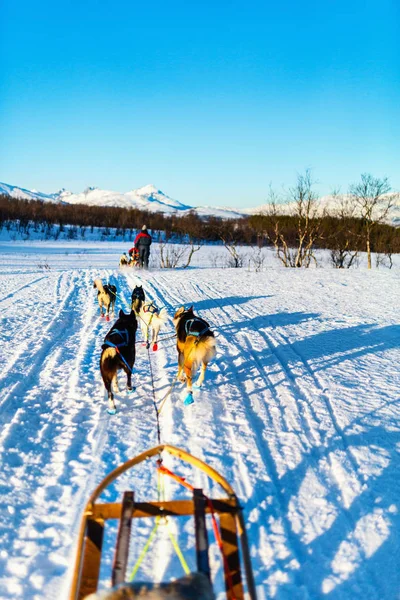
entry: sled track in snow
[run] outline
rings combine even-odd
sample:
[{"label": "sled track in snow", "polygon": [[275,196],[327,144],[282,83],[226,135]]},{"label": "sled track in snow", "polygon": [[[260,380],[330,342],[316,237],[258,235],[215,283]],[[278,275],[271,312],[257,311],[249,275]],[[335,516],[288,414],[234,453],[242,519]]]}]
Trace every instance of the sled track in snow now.
[{"label": "sled track in snow", "polygon": [[[127,272],[91,269],[54,271],[38,276],[27,273],[18,288],[10,277],[2,314],[7,321],[4,338],[5,359],[0,375],[3,394],[0,403],[0,457],[3,467],[0,477],[1,498],[18,509],[5,513],[0,534],[8,551],[7,572],[15,587],[7,589],[7,578],[0,579],[0,598],[28,597],[36,574],[45,572],[43,592],[48,600],[58,600],[60,577],[68,588],[67,570],[74,547],[78,517],[89,492],[113,467],[157,442],[147,351],[138,344],[134,380],[136,394],[116,394],[118,412],[113,418],[108,415],[98,366],[102,339],[112,324],[100,319],[93,283],[95,275],[116,284],[119,291],[116,312],[129,310],[131,292],[136,283],[144,285],[147,296],[168,309],[170,317],[183,302],[194,304],[194,311],[216,327],[218,353],[207,373],[204,389],[196,393],[193,407],[183,407],[184,386],[177,383],[160,416],[161,441],[183,447],[211,464],[232,482],[245,507],[254,571],[259,589],[276,598],[321,598],[324,579],[339,585],[328,597],[338,599],[349,576],[345,569],[339,573],[331,566],[350,541],[356,556],[369,564],[368,547],[358,533],[360,519],[381,510],[365,484],[374,478],[359,467],[360,448],[347,435],[346,415],[335,402],[328,374],[316,372],[303,333],[325,331],[311,320],[313,314],[293,312],[284,320],[277,300],[271,315],[269,296],[258,296],[265,288],[247,277],[242,280],[253,282],[242,296],[236,297],[238,276],[232,274],[232,282],[189,272]],[[176,373],[177,358],[174,340],[161,341],[157,352],[150,352],[157,401],[163,397]],[[390,599],[375,567],[356,570],[354,578],[344,590],[343,598]],[[163,558],[156,551],[144,567],[144,573],[161,578],[176,560],[169,546],[162,544]],[[141,499],[148,497],[154,482],[150,473],[134,487]],[[197,486],[209,489],[205,476],[193,479],[192,470],[185,465],[179,473]],[[179,532],[187,549],[194,547],[190,532],[185,528]],[[171,321],[160,332],[163,337],[175,333]],[[145,527],[136,533],[139,547],[149,531]],[[27,564],[28,577],[18,575],[21,564]],[[352,510],[353,499],[367,503]],[[290,328],[304,320],[310,325],[303,328]],[[290,343],[300,333],[301,344]],[[125,380],[121,374],[119,387],[124,388]],[[393,330],[390,343],[395,347]],[[382,450],[382,465],[387,458]],[[210,559],[215,569],[213,550]],[[383,401],[376,410],[386,407]]]}]

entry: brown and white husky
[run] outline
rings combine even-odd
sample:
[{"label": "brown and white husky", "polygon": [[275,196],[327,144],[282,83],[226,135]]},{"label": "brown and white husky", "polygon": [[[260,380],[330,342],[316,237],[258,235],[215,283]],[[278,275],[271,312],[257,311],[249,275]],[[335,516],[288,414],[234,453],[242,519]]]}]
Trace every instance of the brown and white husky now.
[{"label": "brown and white husky", "polygon": [[[177,334],[178,368],[177,378],[184,382],[185,380],[184,373],[186,377],[187,391],[187,395],[184,401],[185,405],[193,403],[193,394],[192,387],[200,388],[203,383],[208,363],[214,358],[216,351],[216,343],[214,334],[210,329],[209,324],[201,318],[194,315],[193,306],[188,309],[181,307],[175,314],[173,321]],[[192,384],[192,379],[201,364],[201,372],[195,385]]]},{"label": "brown and white husky", "polygon": [[116,298],[117,290],[116,286],[109,284],[103,285],[101,279],[98,278],[94,280],[93,288],[97,288],[98,292],[97,296],[100,309],[100,316],[103,317],[104,315],[103,311],[103,307],[105,308],[106,320],[109,321],[109,316],[110,310],[112,314],[114,314],[114,310]]},{"label": "brown and white husky", "polygon": [[127,389],[132,391],[132,371],[135,361],[135,343],[137,326],[136,313],[132,310],[130,314],[126,314],[120,309],[119,317],[106,336],[102,348],[102,352],[100,360],[100,369],[103,381],[108,394],[108,401],[109,405],[108,412],[115,415],[116,409],[113,392],[113,387],[115,392],[119,391],[118,387],[117,374],[119,370],[123,370],[127,376]]}]

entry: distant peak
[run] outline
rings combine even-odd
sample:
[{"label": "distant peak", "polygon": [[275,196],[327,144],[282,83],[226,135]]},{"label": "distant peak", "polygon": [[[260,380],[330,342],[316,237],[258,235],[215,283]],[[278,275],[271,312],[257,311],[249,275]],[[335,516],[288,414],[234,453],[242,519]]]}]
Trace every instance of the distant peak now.
[{"label": "distant peak", "polygon": [[152,184],[147,185],[137,189],[136,192],[139,194],[143,195],[160,194],[165,195],[162,191]]}]

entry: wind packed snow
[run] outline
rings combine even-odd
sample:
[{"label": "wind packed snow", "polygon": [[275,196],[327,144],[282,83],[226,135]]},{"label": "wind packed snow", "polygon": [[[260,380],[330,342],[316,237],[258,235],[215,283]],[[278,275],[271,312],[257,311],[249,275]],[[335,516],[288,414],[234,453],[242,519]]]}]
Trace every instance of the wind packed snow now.
[{"label": "wind packed snow", "polygon": [[[184,385],[176,386],[160,416],[162,442],[179,446],[211,464],[233,485],[244,507],[258,598],[296,599],[387,600],[398,597],[400,586],[399,562],[400,440],[400,340],[399,307],[400,269],[384,270],[285,269],[271,261],[261,274],[242,269],[200,268],[185,270],[120,271],[117,267],[121,244],[75,245],[73,252],[58,243],[26,246],[1,244],[0,285],[1,326],[0,495],[0,599],[67,599],[81,514],[89,494],[107,473],[121,463],[158,443],[147,350],[139,345],[134,378],[137,392],[116,394],[117,415],[109,416],[99,372],[100,345],[111,324],[100,320],[93,281],[97,276],[118,286],[117,309],[127,308],[134,285],[141,282],[148,297],[167,308],[171,318],[180,304],[193,304],[196,313],[211,323],[217,335],[218,355],[208,370],[204,390],[195,392],[195,404],[183,407]],[[140,579],[181,576],[181,568],[165,532],[144,561]],[[174,340],[168,340],[150,355],[157,399],[162,398],[176,373],[177,361]],[[156,480],[150,464],[139,475],[114,486],[105,499],[119,502],[123,489],[133,489],[137,500],[156,499]],[[195,568],[193,529],[188,521],[174,522],[175,531],[190,567]],[[145,520],[133,528],[134,542],[130,562],[131,569],[153,526]],[[223,590],[220,559],[213,541],[210,554],[219,598]],[[173,467],[195,484],[208,490],[205,478],[176,462]],[[101,572],[102,587],[108,587],[112,553],[107,556]],[[105,539],[105,552],[110,551],[116,526],[111,526],[110,539]],[[172,481],[166,492],[186,496]],[[171,321],[162,333],[173,333]],[[120,387],[124,391],[125,377],[120,375]]]}]

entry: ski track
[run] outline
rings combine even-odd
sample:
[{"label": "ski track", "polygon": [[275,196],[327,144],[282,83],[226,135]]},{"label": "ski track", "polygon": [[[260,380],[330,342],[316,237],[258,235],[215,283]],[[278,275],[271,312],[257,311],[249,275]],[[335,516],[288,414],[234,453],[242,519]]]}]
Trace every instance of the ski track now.
[{"label": "ski track", "polygon": [[[0,498],[5,507],[0,533],[0,598],[67,598],[73,555],[82,509],[90,492],[108,472],[133,455],[157,444],[156,416],[148,360],[152,364],[156,400],[160,402],[175,377],[177,366],[175,339],[163,341],[161,337],[174,333],[172,318],[177,307],[188,303],[215,328],[218,350],[216,360],[209,366],[203,390],[195,392],[195,405],[183,407],[185,387],[177,382],[160,415],[161,442],[181,446],[212,465],[232,483],[244,505],[259,598],[298,599],[388,599],[393,597],[397,576],[393,575],[385,582],[377,565],[369,567],[371,522],[375,524],[375,539],[383,539],[395,510],[388,500],[388,510],[378,507],[371,482],[380,477],[384,494],[388,479],[383,477],[389,451],[374,445],[367,452],[354,442],[371,419],[388,418],[393,432],[399,431],[395,402],[390,392],[375,405],[369,396],[363,413],[351,416],[351,386],[344,388],[346,403],[337,397],[338,385],[332,385],[332,370],[344,371],[336,357],[309,359],[301,332],[329,331],[330,323],[309,309],[301,293],[293,310],[288,300],[280,312],[270,312],[279,288],[269,279],[269,295],[262,294],[266,287],[248,277],[246,293],[238,296],[238,273],[226,270],[232,281],[213,276],[213,270],[178,272],[137,272],[104,268],[67,268],[41,273],[31,271],[1,274],[5,292],[0,302],[2,323],[2,346],[0,414]],[[120,393],[116,395],[118,414],[109,417],[98,365],[102,339],[112,324],[101,320],[92,281],[98,276],[118,285],[116,312],[130,310],[130,295],[136,283],[143,284],[147,297],[168,309],[170,320],[162,331],[157,353],[138,345],[134,377],[135,393],[125,391],[125,375],[119,374]],[[181,570],[164,532],[160,531],[160,547],[144,561],[143,576],[166,578]],[[165,462],[207,493],[218,493],[205,476],[170,458]],[[141,472],[135,493],[142,499],[156,498],[155,477],[149,470]],[[179,535],[191,567],[195,569],[191,529],[187,522],[179,526]],[[222,570],[214,541],[209,551],[218,594],[223,591]],[[104,498],[114,498],[133,483],[122,479],[105,492]],[[152,525],[143,523],[135,533],[138,549],[144,544]],[[362,360],[362,346],[346,349],[342,360]],[[166,492],[185,497],[187,492],[166,480]],[[110,557],[102,564],[101,579],[106,586]],[[112,548],[116,528],[105,542],[105,550]],[[383,353],[371,355],[374,361],[385,366]],[[354,310],[351,327],[363,323]],[[394,353],[397,345],[387,342],[387,351]],[[387,379],[391,390],[395,390],[395,379]],[[339,291],[349,303],[352,295]]]}]

